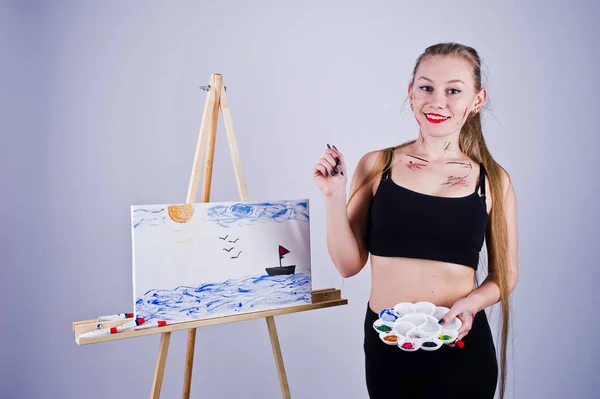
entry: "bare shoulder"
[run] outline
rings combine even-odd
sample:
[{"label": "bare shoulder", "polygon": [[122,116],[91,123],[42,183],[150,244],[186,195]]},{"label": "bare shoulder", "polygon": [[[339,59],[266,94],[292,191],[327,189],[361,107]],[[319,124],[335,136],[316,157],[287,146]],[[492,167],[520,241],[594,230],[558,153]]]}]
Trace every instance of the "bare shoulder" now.
[{"label": "bare shoulder", "polygon": [[374,150],[369,152],[368,152],[361,157],[357,165],[354,176],[358,178],[358,180],[362,180],[365,178],[371,179],[376,176],[369,176],[376,170],[378,163],[381,162],[384,155],[385,150]]},{"label": "bare shoulder", "polygon": [[500,165],[501,177],[501,184],[502,188],[503,196],[505,200],[515,196],[514,188],[512,182],[512,180],[509,173],[506,169],[501,166]]},{"label": "bare shoulder", "polygon": [[356,174],[360,180],[365,182],[365,185],[371,188],[371,192],[372,196],[376,192],[387,156],[391,154],[391,149],[384,148],[382,149],[370,151],[363,155],[356,168]]},{"label": "bare shoulder", "polygon": [[354,172],[350,188],[352,192],[356,191],[357,195],[361,194],[360,196],[364,198],[365,194],[370,192],[372,196],[376,190],[379,179],[375,178],[381,174],[378,167],[383,164],[386,149],[380,149],[367,152],[360,159]]},{"label": "bare shoulder", "polygon": [[[514,189],[510,175],[507,170],[500,166],[500,181],[502,193],[502,201],[506,212],[516,206],[516,197]],[[488,213],[493,206],[493,196],[489,195],[487,199],[488,205]],[[487,178],[485,184],[486,188],[486,192],[491,193],[491,182]]]},{"label": "bare shoulder", "polygon": [[360,159],[357,166],[357,170],[362,169],[362,172],[372,170],[370,169],[374,168],[378,161],[384,154],[385,149],[376,150],[370,151],[363,155]]},{"label": "bare shoulder", "polygon": [[507,170],[501,167],[502,184],[503,192],[503,199],[507,206],[511,208],[516,208],[516,196],[513,184],[510,175]]}]

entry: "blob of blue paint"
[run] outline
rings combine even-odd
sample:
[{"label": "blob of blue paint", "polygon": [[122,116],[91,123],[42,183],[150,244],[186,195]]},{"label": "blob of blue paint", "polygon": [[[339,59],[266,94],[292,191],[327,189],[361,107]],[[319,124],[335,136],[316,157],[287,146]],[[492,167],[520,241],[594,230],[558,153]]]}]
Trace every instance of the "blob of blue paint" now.
[{"label": "blob of blue paint", "polygon": [[387,308],[382,310],[379,314],[379,318],[385,321],[392,322],[396,321],[399,317],[399,314],[392,308]]},{"label": "blob of blue paint", "polygon": [[236,216],[237,217],[243,217],[252,214],[253,208],[254,207],[244,204],[237,204],[232,206],[231,206],[230,210],[232,214]]}]

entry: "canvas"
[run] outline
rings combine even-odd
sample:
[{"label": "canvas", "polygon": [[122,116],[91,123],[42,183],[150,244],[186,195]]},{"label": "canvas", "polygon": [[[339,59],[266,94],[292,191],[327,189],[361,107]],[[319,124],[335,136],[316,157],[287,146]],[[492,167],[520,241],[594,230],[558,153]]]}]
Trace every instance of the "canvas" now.
[{"label": "canvas", "polygon": [[170,323],[210,318],[311,303],[312,299],[309,204],[308,200],[282,200],[269,202],[216,202],[189,204],[139,205],[131,207],[133,259],[134,316],[152,320],[165,320]]}]

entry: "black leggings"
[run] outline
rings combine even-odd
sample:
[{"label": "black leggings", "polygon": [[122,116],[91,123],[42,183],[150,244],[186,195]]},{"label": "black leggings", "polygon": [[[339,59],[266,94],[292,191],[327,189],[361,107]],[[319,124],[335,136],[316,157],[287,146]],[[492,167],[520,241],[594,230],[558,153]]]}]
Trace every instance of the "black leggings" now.
[{"label": "black leggings", "polygon": [[431,398],[493,399],[497,385],[498,373],[497,359],[494,344],[486,315],[483,310],[476,314],[472,328],[462,340],[466,346],[462,348],[443,345],[440,349],[433,351],[418,350],[413,352],[406,352],[394,345],[388,345],[381,341],[377,332],[373,327],[373,322],[378,319],[378,314],[372,311],[368,305],[364,325],[364,343],[366,382],[370,399]]}]

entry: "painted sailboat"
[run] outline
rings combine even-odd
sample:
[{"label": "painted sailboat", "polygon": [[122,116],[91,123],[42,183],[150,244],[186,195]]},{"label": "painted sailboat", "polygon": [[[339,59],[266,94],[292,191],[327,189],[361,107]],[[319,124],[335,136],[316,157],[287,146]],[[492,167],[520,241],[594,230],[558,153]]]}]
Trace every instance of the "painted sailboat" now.
[{"label": "painted sailboat", "polygon": [[279,245],[279,263],[280,263],[279,267],[270,267],[265,269],[269,276],[284,275],[290,275],[295,273],[295,269],[296,265],[283,266],[281,261],[284,255],[291,252],[283,246]]}]

